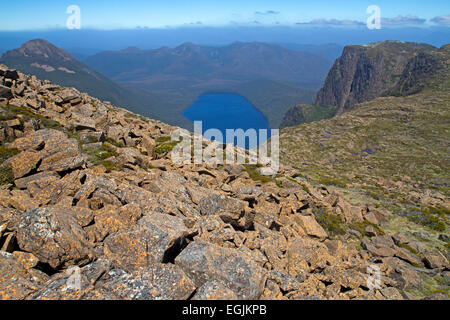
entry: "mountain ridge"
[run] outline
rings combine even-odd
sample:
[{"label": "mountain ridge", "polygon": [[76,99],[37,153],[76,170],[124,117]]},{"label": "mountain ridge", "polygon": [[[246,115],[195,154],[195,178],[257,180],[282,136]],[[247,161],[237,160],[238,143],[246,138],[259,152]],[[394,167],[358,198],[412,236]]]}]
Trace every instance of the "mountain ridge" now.
[{"label": "mountain ridge", "polygon": [[0,63],[4,63],[28,73],[33,74],[40,78],[47,79],[63,86],[76,87],[81,91],[86,92],[103,100],[108,100],[117,105],[127,106],[137,112],[142,112],[145,101],[151,97],[138,91],[132,90],[110,80],[101,74],[75,59],[66,51],[55,46],[49,42],[43,39],[36,39],[24,43],[20,48],[8,51],[0,57]]},{"label": "mountain ridge", "polygon": [[[209,79],[201,85],[187,81],[191,74],[189,70],[194,70],[198,75],[203,73],[194,67],[188,70],[187,78],[179,78],[168,75],[161,78],[155,83],[145,84],[135,79],[132,70],[141,63],[123,66],[124,70],[130,70],[128,77],[131,81],[118,83],[113,79],[109,79],[86,65],[76,60],[66,52],[43,39],[39,39],[24,44],[22,48],[11,50],[4,54],[0,60],[6,64],[42,78],[47,79],[64,86],[71,86],[97,97],[125,107],[142,115],[161,120],[188,129],[192,129],[192,123],[182,116],[183,111],[191,105],[202,94],[213,91],[235,93],[245,96],[253,105],[267,117],[272,128],[278,128],[282,120],[282,116],[289,106],[298,101],[308,103],[313,100],[315,92],[310,89],[298,88],[285,83],[267,79],[258,79],[247,81],[240,79]],[[173,49],[165,47],[157,50],[156,61],[165,61],[171,54],[176,56],[185,54],[196,56],[199,46],[188,43]],[[126,55],[141,54],[145,51],[135,48],[128,48],[123,51]],[[232,45],[230,50],[237,50],[249,44],[236,42]],[[178,65],[171,65],[172,73],[184,67]],[[272,48],[270,45],[256,43],[252,45]],[[207,52],[215,52],[213,48],[205,47]],[[109,71],[114,74],[114,68]],[[49,57],[53,53],[54,58]],[[120,76],[118,80],[123,80]],[[118,52],[110,51],[115,54]]]},{"label": "mountain ridge", "polygon": [[[165,47],[153,50],[142,50],[135,48],[131,51],[127,49],[120,51],[112,51],[102,52],[87,58],[86,63],[95,69],[114,79],[123,78],[125,82],[128,78],[151,81],[157,81],[158,76],[172,74],[178,77],[189,76],[191,81],[209,79],[221,79],[249,81],[266,78],[277,81],[282,81],[298,87],[314,88],[319,86],[329,67],[329,61],[313,54],[294,51],[277,46],[259,42],[246,43],[237,41],[229,45],[221,47],[202,46],[191,43],[184,43],[172,49]],[[129,54],[134,54],[133,58]]]}]

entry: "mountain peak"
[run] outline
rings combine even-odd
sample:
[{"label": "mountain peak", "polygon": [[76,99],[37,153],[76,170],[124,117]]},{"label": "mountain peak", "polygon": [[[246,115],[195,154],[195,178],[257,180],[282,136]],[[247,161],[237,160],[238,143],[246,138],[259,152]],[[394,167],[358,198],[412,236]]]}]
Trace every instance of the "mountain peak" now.
[{"label": "mountain peak", "polygon": [[8,51],[1,58],[12,57],[16,57],[39,58],[47,60],[52,60],[56,59],[60,60],[69,61],[74,60],[71,55],[67,52],[57,47],[51,43],[46,40],[42,39],[36,39],[24,43],[20,48]]}]

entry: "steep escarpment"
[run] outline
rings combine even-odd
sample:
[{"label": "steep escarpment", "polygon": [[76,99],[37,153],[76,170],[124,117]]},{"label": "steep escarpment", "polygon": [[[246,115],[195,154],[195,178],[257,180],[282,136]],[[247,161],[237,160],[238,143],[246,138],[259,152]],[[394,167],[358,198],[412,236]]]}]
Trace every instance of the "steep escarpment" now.
[{"label": "steep escarpment", "polygon": [[295,106],[286,113],[282,127],[300,125],[298,124],[329,118],[351,108],[360,103],[366,102],[382,96],[404,96],[416,93],[431,85],[434,79],[438,79],[445,68],[442,59],[441,52],[446,50],[444,46],[440,49],[424,44],[411,43],[392,41],[384,41],[361,46],[349,46],[345,47],[341,57],[337,59],[329,73],[322,88],[317,94],[314,103],[310,105]]},{"label": "steep escarpment", "polygon": [[[315,105],[330,105],[338,107],[339,112],[351,108],[356,104],[368,101],[384,95],[388,95],[394,87],[399,86],[415,87],[424,82],[424,77],[428,76],[438,68],[436,61],[430,58],[429,54],[437,49],[431,46],[423,44],[398,42],[394,41],[387,41],[361,46],[347,46],[344,50],[342,55],[335,63],[330,71],[323,87],[316,96]],[[401,93],[414,92],[406,90]],[[414,74],[414,78],[411,78],[410,74]]]},{"label": "steep escarpment", "polygon": [[[343,299],[396,299],[429,297],[436,299],[445,297],[442,279],[448,279],[449,262],[443,251],[427,242],[421,242],[405,233],[394,233],[387,229],[390,213],[369,204],[351,204],[343,194],[325,185],[314,186],[301,177],[301,172],[289,166],[282,167],[276,176],[262,176],[260,165],[206,165],[176,164],[171,161],[171,151],[178,142],[170,140],[170,133],[177,128],[136,115],[71,88],[65,88],[0,66],[0,299],[7,299]],[[374,271],[380,282],[373,283]]]}]

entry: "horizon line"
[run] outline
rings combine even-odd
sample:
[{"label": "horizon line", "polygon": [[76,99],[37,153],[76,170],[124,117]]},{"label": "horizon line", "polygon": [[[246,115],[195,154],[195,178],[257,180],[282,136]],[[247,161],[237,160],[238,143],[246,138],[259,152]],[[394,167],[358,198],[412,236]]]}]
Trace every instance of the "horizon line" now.
[{"label": "horizon line", "polygon": [[[145,26],[127,27],[104,27],[89,27],[69,30],[65,26],[47,27],[28,29],[0,29],[0,32],[4,33],[25,32],[46,32],[69,31],[77,32],[88,31],[167,31],[183,29],[234,29],[245,28],[262,29],[266,28],[277,29],[342,29],[350,30],[352,29],[359,30],[367,29],[366,24],[344,25],[334,25],[302,23],[295,23],[293,24],[276,24],[272,25],[258,24],[237,24],[215,25],[194,25],[186,24],[174,26],[149,27]],[[394,25],[386,24],[379,30],[367,30],[370,31],[375,31],[399,29],[450,29],[450,25],[427,24],[417,25]]]}]

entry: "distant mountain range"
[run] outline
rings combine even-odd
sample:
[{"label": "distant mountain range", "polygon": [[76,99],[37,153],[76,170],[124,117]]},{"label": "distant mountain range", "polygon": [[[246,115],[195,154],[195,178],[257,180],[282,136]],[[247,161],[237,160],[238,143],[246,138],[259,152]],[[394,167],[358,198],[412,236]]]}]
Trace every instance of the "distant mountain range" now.
[{"label": "distant mountain range", "polygon": [[331,64],[328,60],[314,54],[290,50],[277,46],[258,42],[248,43],[237,42],[224,47],[217,47],[199,46],[188,42],[173,49],[165,47],[155,50],[141,50],[137,48],[130,48],[120,51],[108,51],[99,53],[86,59],[87,65],[117,81],[136,83],[146,87],[171,87],[173,83],[191,86],[209,86],[215,84],[239,83],[263,79],[278,81],[298,87],[313,88],[320,88]]},{"label": "distant mountain range", "polygon": [[311,44],[286,43],[280,43],[277,45],[288,49],[302,52],[306,52],[318,55],[330,61],[334,61],[341,56],[344,46],[332,43],[328,44],[321,44],[317,45]]},{"label": "distant mountain range", "polygon": [[173,49],[165,47],[155,50],[141,50],[137,48],[130,48],[120,51],[106,51],[88,57],[78,56],[85,64],[78,61],[67,52],[42,39],[26,42],[21,48],[6,52],[1,58],[0,62],[28,73],[64,86],[71,86],[96,97],[130,109],[135,112],[189,129],[192,125],[182,114],[201,94],[211,92],[227,92],[241,94],[251,102],[267,117],[272,128],[277,128],[281,123],[283,115],[294,103],[312,103],[317,88],[321,86],[331,65],[330,61],[318,55],[286,49],[279,46],[256,42],[252,43],[236,42],[226,47],[209,47],[186,43]]},{"label": "distant mountain range", "polygon": [[85,61],[90,67],[123,84],[146,90],[164,101],[163,112],[170,110],[170,115],[161,115],[165,121],[187,127],[179,115],[200,95],[207,92],[229,92],[243,95],[251,102],[268,118],[270,126],[274,128],[279,127],[283,115],[294,102],[311,103],[315,94],[314,90],[321,86],[331,65],[330,61],[314,54],[290,50],[279,46],[256,42],[250,43],[236,42],[230,45],[222,47],[201,46],[190,43],[186,43],[175,48],[164,47],[156,50],[141,50],[137,48],[130,48],[120,51],[107,51],[88,57]]}]

